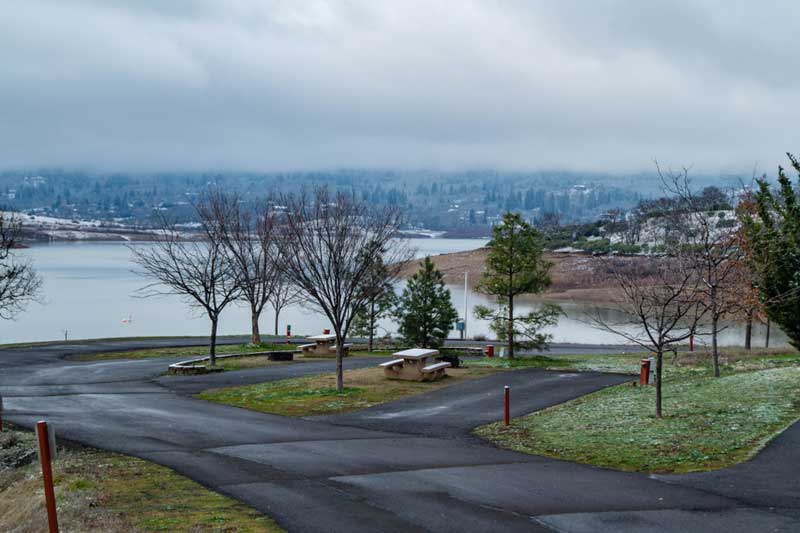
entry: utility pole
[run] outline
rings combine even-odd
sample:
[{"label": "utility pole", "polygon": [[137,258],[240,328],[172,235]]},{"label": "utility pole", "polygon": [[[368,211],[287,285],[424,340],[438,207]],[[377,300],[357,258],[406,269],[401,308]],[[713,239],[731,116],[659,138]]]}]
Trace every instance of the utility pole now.
[{"label": "utility pole", "polygon": [[464,339],[467,339],[467,326],[468,304],[468,271],[465,271],[464,276],[464,327],[463,331]]}]

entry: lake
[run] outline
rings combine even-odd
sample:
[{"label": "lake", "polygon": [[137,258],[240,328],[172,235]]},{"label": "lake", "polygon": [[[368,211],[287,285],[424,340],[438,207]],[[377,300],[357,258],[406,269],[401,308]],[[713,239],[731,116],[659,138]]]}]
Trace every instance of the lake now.
[{"label": "lake", "polygon": [[[178,297],[138,298],[134,293],[147,282],[132,272],[129,249],[118,243],[54,243],[34,246],[22,253],[31,258],[44,280],[43,302],[33,304],[15,320],[0,322],[0,343],[64,339],[66,334],[69,339],[131,336],[207,335],[209,327],[206,317],[198,312],[192,312]],[[561,304],[566,314],[551,332],[556,342],[611,344],[623,343],[619,337],[592,327],[585,322],[592,306],[579,303]],[[295,334],[315,334],[330,326],[323,317],[302,306],[295,306],[282,311],[278,328],[282,334],[290,323]],[[418,257],[476,249],[486,244],[487,240],[471,239],[434,239],[410,239]],[[220,324],[220,334],[247,334],[249,327],[249,311],[243,307],[234,305],[224,312]],[[484,296],[470,291],[468,298],[469,311],[467,325],[468,338],[477,334],[490,335],[488,324],[474,319],[471,310],[474,305],[492,303]],[[742,327],[734,326],[721,333],[721,343],[729,345],[742,344]],[[463,316],[464,291],[463,286],[450,287],[455,306]],[[274,320],[271,309],[267,308],[262,316],[262,333],[272,333]],[[763,344],[764,327],[758,326],[754,336],[754,346]],[[772,345],[785,344],[785,337],[773,328]],[[396,330],[391,320],[385,320],[380,326],[391,333]],[[523,304],[517,307],[522,313],[533,304]]]}]

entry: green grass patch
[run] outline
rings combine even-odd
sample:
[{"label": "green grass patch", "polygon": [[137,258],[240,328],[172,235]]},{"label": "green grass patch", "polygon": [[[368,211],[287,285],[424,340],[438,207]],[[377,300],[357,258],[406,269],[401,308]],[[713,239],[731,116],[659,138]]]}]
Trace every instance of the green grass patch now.
[{"label": "green grass patch", "polygon": [[328,374],[205,391],[197,396],[201,399],[269,413],[290,416],[305,416],[331,414],[358,410],[402,398],[434,390],[470,379],[487,376],[500,370],[489,368],[470,368],[448,369],[448,378],[434,382],[417,382],[386,379],[380,367],[344,371],[345,390],[337,392],[335,374]]},{"label": "green grass patch", "polygon": [[366,350],[351,350],[350,357],[390,357],[394,353],[400,350],[398,349],[375,349],[371,352]]},{"label": "green grass patch", "polygon": [[493,358],[485,358],[469,361],[470,366],[478,367],[504,369],[527,368],[560,368],[572,366],[571,361],[564,359],[558,359],[545,356],[537,355],[535,356],[520,356],[513,359],[495,357]]},{"label": "green grass patch", "polygon": [[[208,356],[208,346],[204,346],[178,347],[168,347],[149,349],[143,349],[127,351],[119,351],[79,355],[72,357],[73,360],[84,361],[97,361],[127,359],[142,359],[167,357],[171,358],[184,357],[188,358]],[[257,345],[248,344],[228,345],[217,345],[217,354],[242,354],[265,351],[291,350],[296,349],[296,345],[282,343],[264,343]]]},{"label": "green grass patch", "polygon": [[[108,342],[131,341],[164,340],[197,339],[204,339],[208,336],[192,336],[187,335],[183,336],[142,336],[120,337],[110,337],[63,340],[39,341],[14,343],[0,344],[0,349],[17,348],[40,347],[58,345],[68,345],[83,344],[93,342]],[[218,339],[222,339],[242,337],[246,337],[248,334],[234,334],[228,335],[218,336]]]},{"label": "green grass patch", "polygon": [[[800,369],[796,366],[781,367],[733,373],[717,378],[679,370],[666,377],[664,383],[664,418],[660,420],[654,417],[655,387],[634,387],[629,384],[609,388],[552,408],[516,419],[508,428],[496,423],[476,429],[477,434],[502,446],[523,452],[629,471],[656,472],[686,472],[718,469],[746,460],[777,434],[800,417]],[[778,357],[781,363],[789,359]]]}]

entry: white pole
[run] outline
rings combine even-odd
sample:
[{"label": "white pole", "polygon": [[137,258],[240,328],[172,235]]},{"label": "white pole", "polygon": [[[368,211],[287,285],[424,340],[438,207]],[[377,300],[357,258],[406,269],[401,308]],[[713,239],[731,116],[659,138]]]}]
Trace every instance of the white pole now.
[{"label": "white pole", "polygon": [[464,339],[467,340],[467,326],[468,304],[468,273],[469,272],[465,271],[464,292]]}]

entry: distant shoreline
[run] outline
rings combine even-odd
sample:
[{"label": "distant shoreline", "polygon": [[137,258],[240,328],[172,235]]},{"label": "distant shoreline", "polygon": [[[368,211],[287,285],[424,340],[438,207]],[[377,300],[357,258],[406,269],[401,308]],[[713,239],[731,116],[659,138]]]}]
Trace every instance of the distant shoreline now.
[{"label": "distant shoreline", "polygon": [[[606,267],[602,269],[604,260],[621,261],[649,261],[649,256],[617,256],[605,259],[588,253],[562,252],[546,252],[545,257],[553,263],[551,273],[552,283],[548,290],[537,296],[522,296],[521,301],[552,301],[606,304],[614,302],[619,295],[619,288]],[[429,256],[437,268],[443,272],[446,284],[453,286],[463,286],[465,273],[468,273],[468,283],[473,290],[484,272],[488,248],[484,247],[467,251],[440,254]],[[401,272],[401,277],[407,278],[417,271],[421,260],[413,260],[406,263]]]}]

